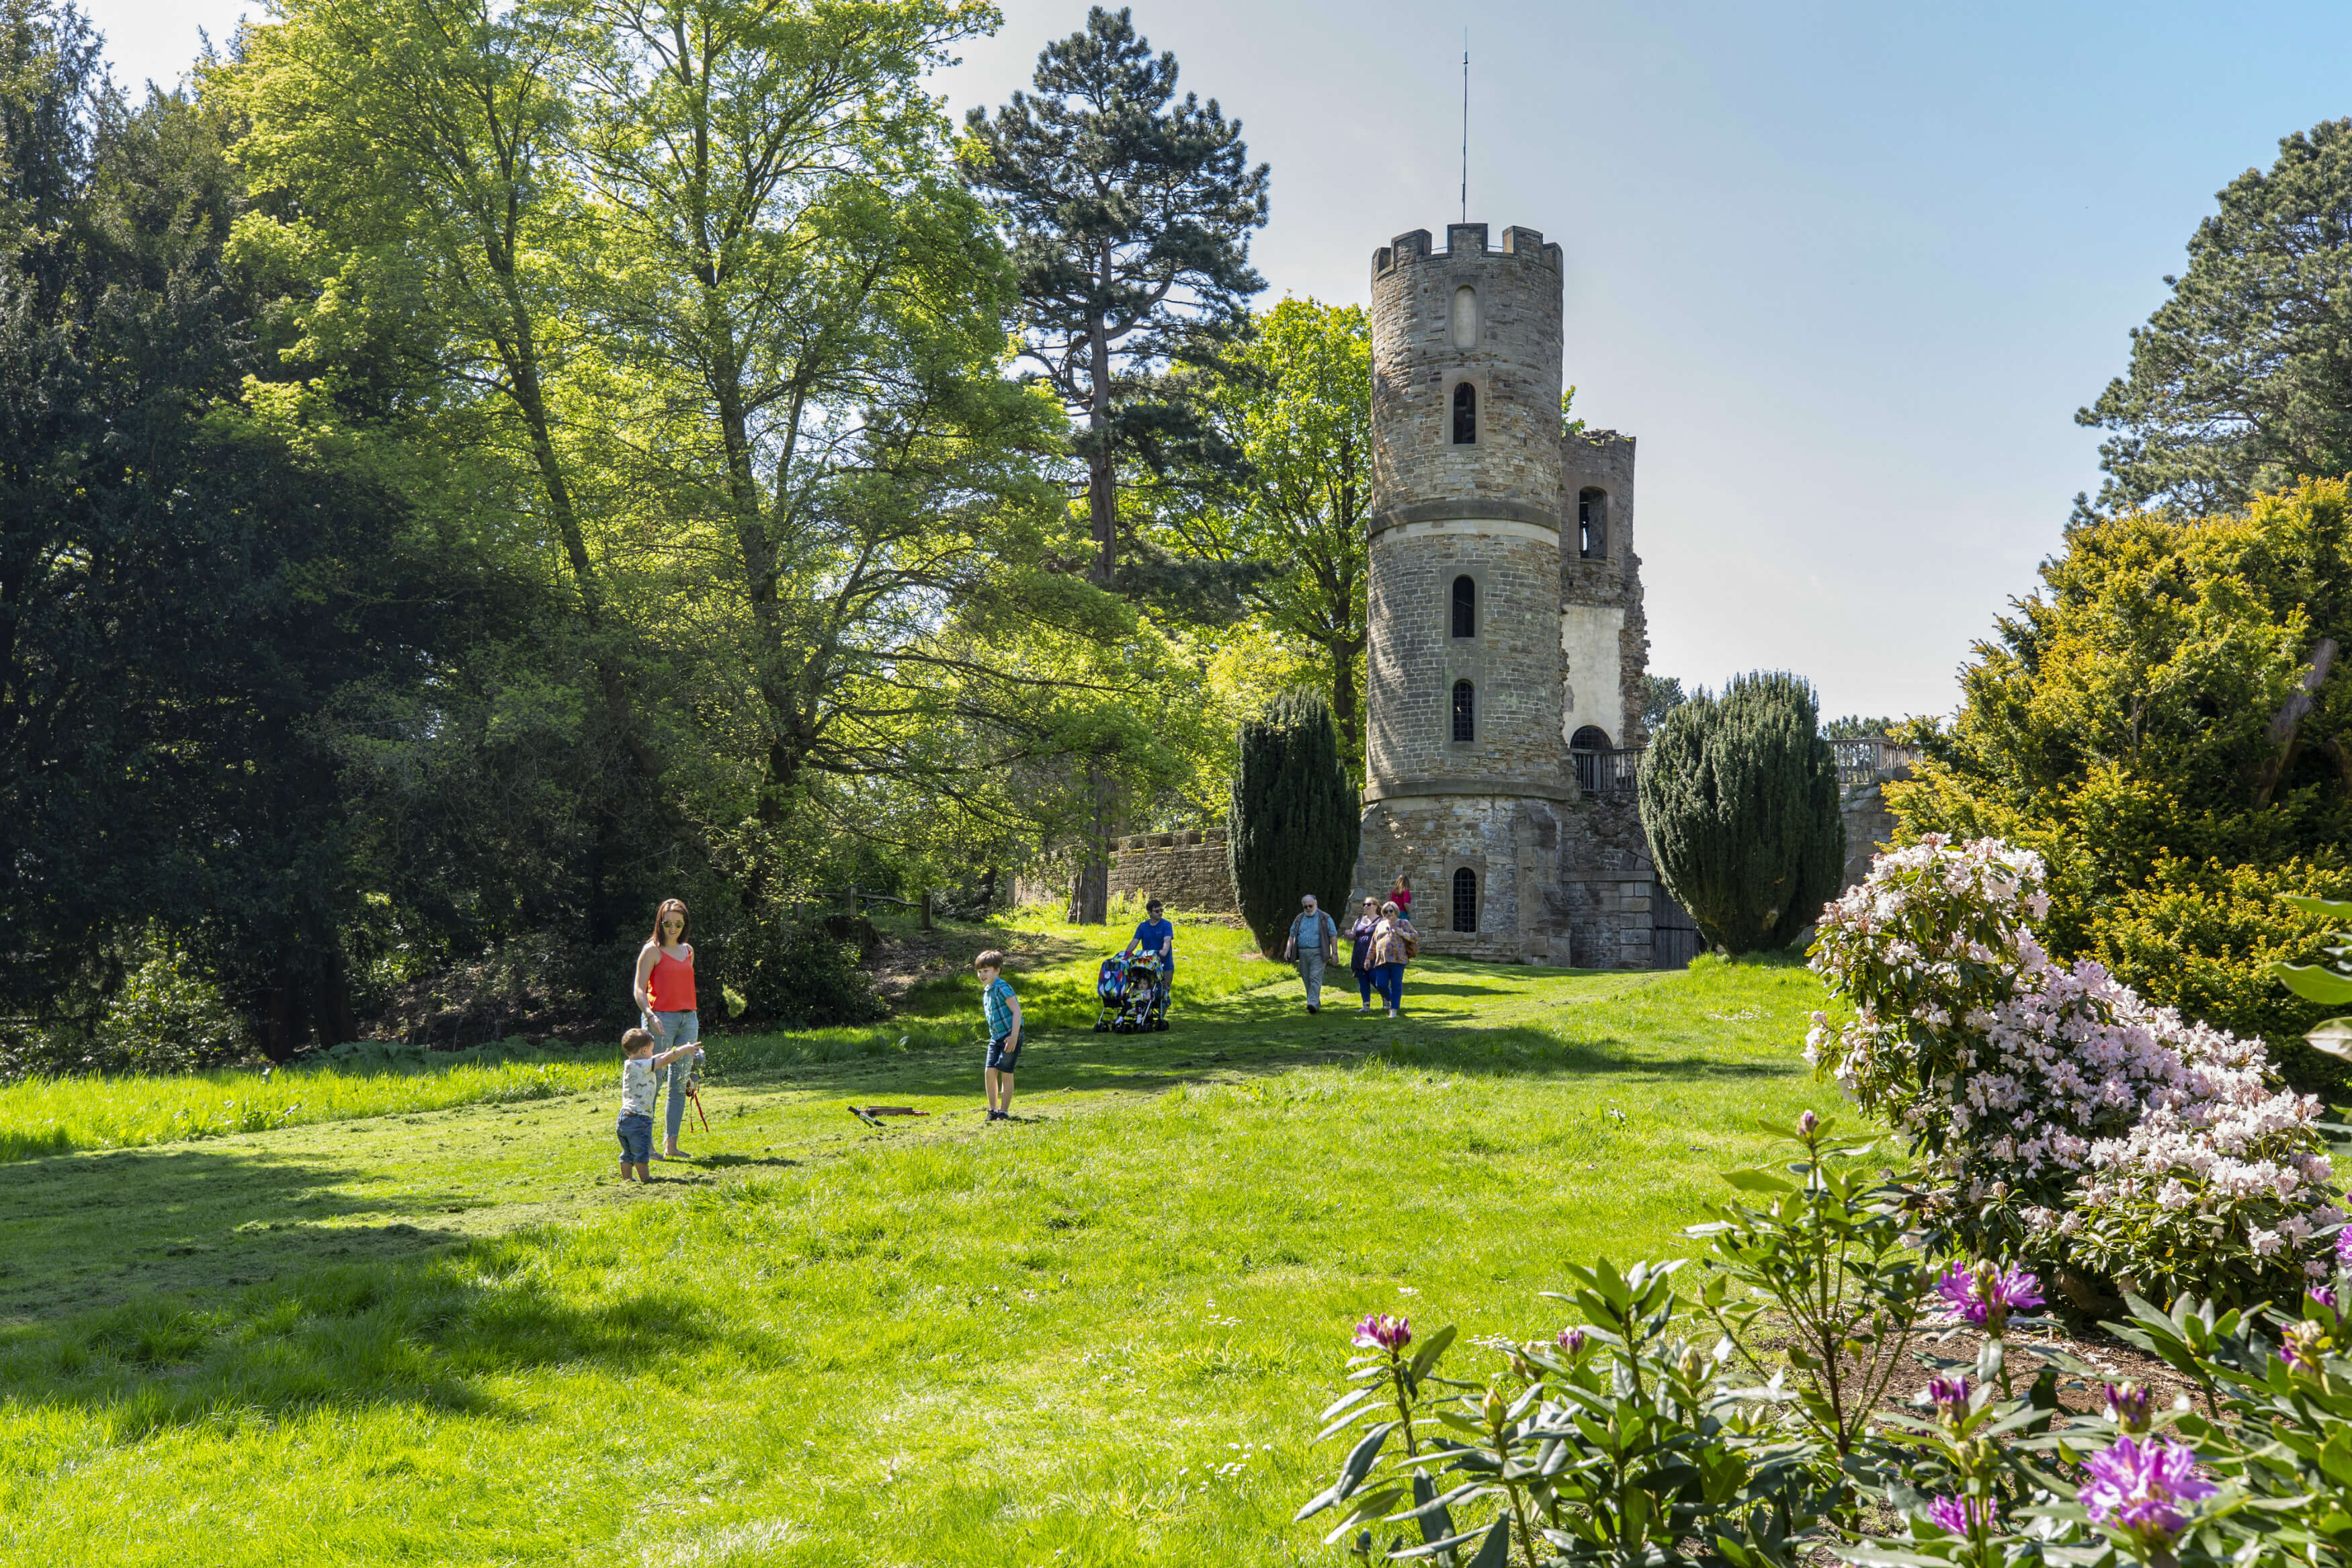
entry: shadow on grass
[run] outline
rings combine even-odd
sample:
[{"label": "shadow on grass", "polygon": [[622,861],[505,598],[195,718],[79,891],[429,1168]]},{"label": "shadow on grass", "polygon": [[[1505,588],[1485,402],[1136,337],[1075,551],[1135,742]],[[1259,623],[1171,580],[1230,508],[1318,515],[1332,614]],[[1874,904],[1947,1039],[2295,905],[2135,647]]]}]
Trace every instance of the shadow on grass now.
[{"label": "shadow on grass", "polygon": [[495,1416],[521,1416],[481,1386],[488,1379],[535,1368],[582,1364],[635,1377],[721,1343],[753,1357],[774,1353],[758,1329],[728,1325],[708,1302],[657,1288],[568,1300],[551,1278],[562,1235],[543,1228],[414,1257],[312,1268],[244,1291],[234,1302],[207,1309],[176,1297],[152,1293],[52,1324],[22,1325],[0,1334],[0,1377],[19,1406],[70,1406],[103,1418],[110,1441],[131,1442],[168,1428],[219,1420],[225,1409],[270,1417],[322,1407],[408,1405]]}]

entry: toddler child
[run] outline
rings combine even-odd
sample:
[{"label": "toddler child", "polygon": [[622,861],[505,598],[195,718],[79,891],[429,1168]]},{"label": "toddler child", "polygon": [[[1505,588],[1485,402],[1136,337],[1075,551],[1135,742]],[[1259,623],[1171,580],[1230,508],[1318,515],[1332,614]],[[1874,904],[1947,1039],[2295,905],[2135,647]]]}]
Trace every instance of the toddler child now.
[{"label": "toddler child", "polygon": [[1020,1003],[1011,985],[1002,975],[1005,955],[993,949],[982,952],[975,959],[975,970],[983,987],[983,1008],[990,1041],[985,1060],[984,1085],[989,1122],[1010,1119],[1016,1062],[1023,1043]]},{"label": "toddler child", "polygon": [[645,1028],[632,1028],[623,1035],[622,1104],[615,1129],[621,1145],[620,1176],[624,1183],[631,1179],[633,1167],[638,1182],[648,1182],[652,1145],[652,1115],[658,1080],[656,1073],[681,1057],[703,1055],[699,1045],[688,1042],[655,1055],[656,1036]]}]

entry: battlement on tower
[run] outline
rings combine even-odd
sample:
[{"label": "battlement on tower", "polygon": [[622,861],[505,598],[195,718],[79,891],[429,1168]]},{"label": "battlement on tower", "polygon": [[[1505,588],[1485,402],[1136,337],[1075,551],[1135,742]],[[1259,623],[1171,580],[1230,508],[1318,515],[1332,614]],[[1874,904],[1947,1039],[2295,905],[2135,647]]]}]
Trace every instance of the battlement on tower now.
[{"label": "battlement on tower", "polygon": [[1462,224],[1446,225],[1446,250],[1433,251],[1431,231],[1422,228],[1396,236],[1390,245],[1375,251],[1371,274],[1376,279],[1395,268],[1434,257],[1452,258],[1472,255],[1509,256],[1559,273],[1562,267],[1562,247],[1557,243],[1545,243],[1540,231],[1514,225],[1505,229],[1499,251],[1489,247],[1487,224]]}]

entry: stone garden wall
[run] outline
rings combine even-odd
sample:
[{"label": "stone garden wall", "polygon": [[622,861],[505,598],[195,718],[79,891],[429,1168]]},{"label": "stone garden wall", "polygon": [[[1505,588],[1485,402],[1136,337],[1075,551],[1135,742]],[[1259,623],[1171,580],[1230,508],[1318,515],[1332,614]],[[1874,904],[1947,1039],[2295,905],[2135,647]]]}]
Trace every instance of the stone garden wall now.
[{"label": "stone garden wall", "polygon": [[1112,899],[1131,892],[1145,899],[1159,897],[1171,910],[1197,913],[1239,914],[1232,884],[1226,829],[1134,835],[1116,840],[1108,888]]}]

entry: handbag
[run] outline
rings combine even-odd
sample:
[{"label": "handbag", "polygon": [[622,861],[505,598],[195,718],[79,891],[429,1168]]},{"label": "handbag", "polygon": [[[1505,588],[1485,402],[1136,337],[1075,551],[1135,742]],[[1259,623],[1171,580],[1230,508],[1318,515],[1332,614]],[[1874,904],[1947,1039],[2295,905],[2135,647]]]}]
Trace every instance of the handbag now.
[{"label": "handbag", "polygon": [[1406,959],[1410,961],[1417,958],[1419,954],[1419,944],[1417,933],[1408,921],[1402,924],[1398,934],[1402,939]]}]

